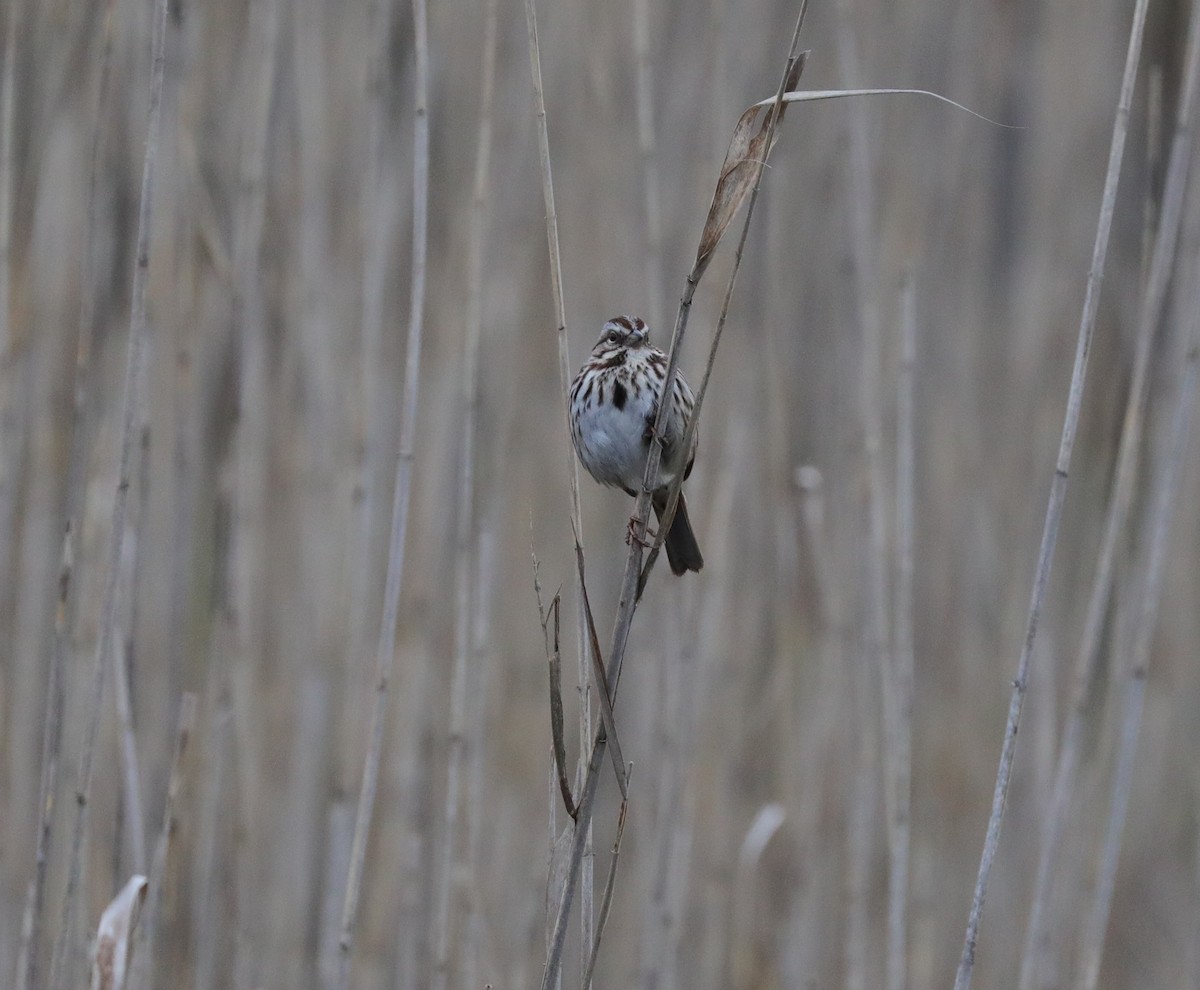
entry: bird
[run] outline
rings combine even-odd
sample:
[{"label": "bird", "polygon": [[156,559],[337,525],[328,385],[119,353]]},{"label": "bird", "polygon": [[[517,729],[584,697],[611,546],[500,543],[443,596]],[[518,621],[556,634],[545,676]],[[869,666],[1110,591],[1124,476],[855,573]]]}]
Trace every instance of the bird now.
[{"label": "bird", "polygon": [[[668,357],[650,342],[650,331],[643,318],[621,315],[605,322],[601,335],[569,389],[569,419],[573,445],[582,465],[599,484],[620,488],[633,497],[641,489],[654,426],[666,377]],[[683,448],[684,435],[695,404],[694,394],[681,373],[676,373],[671,391],[670,404],[661,435],[662,449],[656,489],[652,493],[652,504],[660,523],[667,506],[668,485],[682,472],[685,481],[691,474],[699,435],[695,431],[688,449]],[[686,500],[680,490],[676,511],[663,543],[674,575],[700,571],[704,561],[689,519]]]}]

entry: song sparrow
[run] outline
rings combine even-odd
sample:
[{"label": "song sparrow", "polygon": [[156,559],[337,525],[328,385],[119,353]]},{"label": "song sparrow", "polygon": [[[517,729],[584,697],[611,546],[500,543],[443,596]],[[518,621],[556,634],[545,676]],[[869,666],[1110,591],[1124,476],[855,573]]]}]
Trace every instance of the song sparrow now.
[{"label": "song sparrow", "polygon": [[[576,452],[587,471],[602,484],[618,487],[634,496],[642,486],[651,437],[667,370],[667,356],[649,343],[649,330],[642,319],[621,315],[607,322],[595,347],[572,384],[569,395],[571,432]],[[683,435],[694,404],[694,394],[680,373],[676,375],[662,435],[662,450],[657,490],[652,493],[652,505],[660,521],[667,503],[667,487],[681,470],[685,480],[690,474],[695,457],[696,437],[687,451],[682,448]],[[686,504],[681,491],[672,523],[664,541],[669,563],[675,575],[702,569],[703,559],[689,521]]]}]

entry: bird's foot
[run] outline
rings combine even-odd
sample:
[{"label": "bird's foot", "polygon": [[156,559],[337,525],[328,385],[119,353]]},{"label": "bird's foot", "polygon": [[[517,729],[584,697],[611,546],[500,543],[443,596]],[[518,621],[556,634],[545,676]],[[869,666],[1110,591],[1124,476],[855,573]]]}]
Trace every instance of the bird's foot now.
[{"label": "bird's foot", "polygon": [[625,538],[625,544],[630,545],[635,542],[643,548],[648,549],[652,547],[657,534],[646,525],[642,524],[638,516],[632,516],[629,521]]}]

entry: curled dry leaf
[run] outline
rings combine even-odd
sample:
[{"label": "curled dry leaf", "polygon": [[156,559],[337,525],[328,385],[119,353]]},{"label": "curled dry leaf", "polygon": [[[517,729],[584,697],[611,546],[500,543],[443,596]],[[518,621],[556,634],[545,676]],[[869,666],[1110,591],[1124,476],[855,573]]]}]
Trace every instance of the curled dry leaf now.
[{"label": "curled dry leaf", "polygon": [[91,980],[91,990],[124,990],[132,953],[132,938],[148,887],[147,877],[135,874],[103,912],[97,930],[96,943]]},{"label": "curled dry leaf", "polygon": [[[771,149],[767,145],[774,99],[749,107],[740,117],[734,131],[702,233],[695,266],[696,279],[704,271],[723,235],[742,203],[753,188],[759,162],[765,162]],[[805,64],[808,52],[801,52],[785,82],[785,92],[795,89]],[[779,132],[777,124],[770,142],[773,146]],[[786,108],[784,103],[779,109],[780,121]]]}]

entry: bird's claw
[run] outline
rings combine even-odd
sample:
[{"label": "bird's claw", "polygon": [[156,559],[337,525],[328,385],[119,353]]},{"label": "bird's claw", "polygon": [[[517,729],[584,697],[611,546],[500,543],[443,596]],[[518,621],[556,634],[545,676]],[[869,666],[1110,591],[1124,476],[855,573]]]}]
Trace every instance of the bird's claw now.
[{"label": "bird's claw", "polygon": [[640,521],[639,517],[634,516],[629,519],[625,540],[627,545],[635,542],[645,549],[650,549],[657,534]]}]

